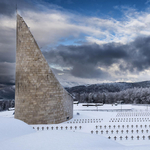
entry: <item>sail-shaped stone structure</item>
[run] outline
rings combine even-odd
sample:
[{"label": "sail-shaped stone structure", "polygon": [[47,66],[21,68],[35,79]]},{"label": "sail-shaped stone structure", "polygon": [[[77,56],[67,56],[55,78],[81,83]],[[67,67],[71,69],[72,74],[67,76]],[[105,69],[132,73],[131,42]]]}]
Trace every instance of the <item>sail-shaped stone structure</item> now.
[{"label": "sail-shaped stone structure", "polygon": [[15,102],[15,118],[23,121],[29,124],[55,124],[63,122],[68,120],[73,117],[73,100],[69,93],[62,87],[56,78],[49,66],[47,62],[37,44],[27,25],[21,16],[17,14],[17,33],[16,38],[17,36],[16,42],[17,40],[16,49],[16,79]]}]

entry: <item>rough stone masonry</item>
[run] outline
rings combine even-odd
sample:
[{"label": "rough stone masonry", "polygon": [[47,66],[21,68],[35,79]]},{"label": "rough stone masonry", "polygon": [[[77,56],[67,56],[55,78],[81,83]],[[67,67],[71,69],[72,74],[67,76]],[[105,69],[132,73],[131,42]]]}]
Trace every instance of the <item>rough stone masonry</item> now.
[{"label": "rough stone masonry", "polygon": [[73,117],[73,99],[69,94],[60,84],[53,73],[44,57],[39,48],[35,40],[23,18],[17,14],[17,36],[16,42],[17,40],[16,51],[16,79],[15,102],[15,118],[23,121],[29,124],[55,124],[63,122],[68,120]]}]

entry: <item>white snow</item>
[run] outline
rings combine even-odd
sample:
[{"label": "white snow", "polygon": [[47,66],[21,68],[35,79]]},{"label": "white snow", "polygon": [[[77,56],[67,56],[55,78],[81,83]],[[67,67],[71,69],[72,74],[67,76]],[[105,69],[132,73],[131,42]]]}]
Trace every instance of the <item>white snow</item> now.
[{"label": "white snow", "polygon": [[[97,135],[92,135],[84,133],[69,132],[61,131],[53,131],[55,132],[47,131],[42,131],[44,132],[39,132],[32,134],[30,134],[16,138],[12,139],[13,140],[6,141],[2,143],[1,144],[4,150],[9,150],[11,144],[11,149],[18,150],[42,150],[90,150],[95,149],[100,150],[105,149],[109,150],[113,147],[117,147],[114,149],[118,149],[118,150],[123,147],[123,146],[107,139],[102,137],[100,137]],[[109,141],[109,145],[107,144]]]},{"label": "white snow", "polygon": [[[98,106],[99,107],[91,106],[87,107],[81,105],[83,104],[79,104],[74,106],[74,118],[66,122],[60,124],[42,125],[28,125],[20,120],[14,119],[13,115],[13,111],[8,111],[0,112],[0,150],[21,150],[59,150],[96,150],[143,150],[150,150],[150,141],[149,137],[150,133],[150,112],[148,106],[144,105],[122,105],[114,106],[110,105]],[[131,138],[133,135],[133,139]],[[139,139],[137,138],[139,135]],[[110,137],[110,139],[107,138]],[[122,137],[122,139],[119,138]]]},{"label": "white snow", "polygon": [[0,117],[0,142],[4,142],[3,141],[17,137],[19,137],[26,134],[35,133],[35,130],[32,129],[32,127],[21,121],[13,118],[10,118]]}]

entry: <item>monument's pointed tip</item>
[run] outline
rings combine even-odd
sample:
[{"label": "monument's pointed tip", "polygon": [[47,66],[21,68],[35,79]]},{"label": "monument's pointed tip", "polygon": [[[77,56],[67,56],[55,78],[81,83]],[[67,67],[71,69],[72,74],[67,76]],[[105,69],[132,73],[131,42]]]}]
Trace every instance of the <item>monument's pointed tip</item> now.
[{"label": "monument's pointed tip", "polygon": [[17,17],[22,18],[18,13],[17,12]]}]

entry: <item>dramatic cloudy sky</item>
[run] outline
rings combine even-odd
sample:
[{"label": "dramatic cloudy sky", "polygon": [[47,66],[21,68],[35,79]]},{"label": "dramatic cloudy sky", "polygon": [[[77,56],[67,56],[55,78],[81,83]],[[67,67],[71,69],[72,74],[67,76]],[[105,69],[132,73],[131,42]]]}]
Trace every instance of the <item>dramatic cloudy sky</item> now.
[{"label": "dramatic cloudy sky", "polygon": [[132,82],[150,80],[150,0],[17,0],[0,0],[0,84],[15,84],[15,57],[16,29],[16,2],[18,7],[18,13],[24,18],[40,47],[49,64],[59,80],[64,86],[71,86],[81,84],[90,84],[108,82]]}]

